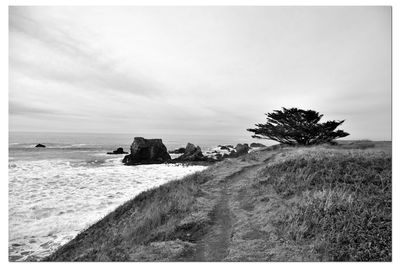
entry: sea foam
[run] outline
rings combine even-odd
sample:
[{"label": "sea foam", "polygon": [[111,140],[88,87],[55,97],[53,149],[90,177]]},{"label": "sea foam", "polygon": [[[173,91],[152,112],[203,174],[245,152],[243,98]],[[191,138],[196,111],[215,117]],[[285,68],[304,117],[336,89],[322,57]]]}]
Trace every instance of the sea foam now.
[{"label": "sea foam", "polygon": [[10,260],[40,260],[73,238],[78,233],[100,219],[126,201],[143,191],[167,182],[204,169],[204,166],[185,166],[173,164],[126,166],[122,165],[120,157],[107,157],[103,159],[95,159],[86,161],[53,159],[49,160],[9,160],[9,246]]}]

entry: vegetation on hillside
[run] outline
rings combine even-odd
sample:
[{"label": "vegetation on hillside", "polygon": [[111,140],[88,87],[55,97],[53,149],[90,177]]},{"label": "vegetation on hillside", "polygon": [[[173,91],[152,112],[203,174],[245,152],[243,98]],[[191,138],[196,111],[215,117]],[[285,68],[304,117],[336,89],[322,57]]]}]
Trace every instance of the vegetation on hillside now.
[{"label": "vegetation on hillside", "polygon": [[391,159],[390,144],[382,150],[380,144],[373,148],[358,149],[355,143],[350,149],[340,145],[329,148],[323,146],[298,148],[275,146],[259,150],[238,158],[227,159],[210,167],[204,171],[142,193],[81,233],[73,240],[44,260],[50,261],[193,261],[198,260],[221,261],[391,261],[391,213]]},{"label": "vegetation on hillside", "polygon": [[286,199],[293,199],[290,205],[294,212],[287,214],[275,222],[285,242],[311,245],[318,254],[321,260],[336,261],[391,261],[391,232],[392,228],[391,213],[392,204],[391,199],[392,190],[391,175],[391,156],[386,153],[311,149],[303,151],[299,150],[281,162],[265,168],[262,172],[279,195]]},{"label": "vegetation on hillside", "polygon": [[[84,231],[49,257],[45,261],[138,261],[175,260],[175,254],[182,255],[192,245],[186,241],[192,237],[186,235],[185,228],[198,228],[201,232],[201,225],[206,223],[206,215],[203,222],[201,211],[207,213],[207,207],[198,207],[198,202],[201,198],[201,191],[199,185],[205,183],[210,177],[206,174],[195,173],[181,180],[169,182],[159,187],[143,192],[131,200],[122,205],[101,220]],[[200,210],[194,221],[186,223],[183,220],[187,214],[196,210]],[[172,241],[161,244],[163,249],[153,246],[158,241]]]}]

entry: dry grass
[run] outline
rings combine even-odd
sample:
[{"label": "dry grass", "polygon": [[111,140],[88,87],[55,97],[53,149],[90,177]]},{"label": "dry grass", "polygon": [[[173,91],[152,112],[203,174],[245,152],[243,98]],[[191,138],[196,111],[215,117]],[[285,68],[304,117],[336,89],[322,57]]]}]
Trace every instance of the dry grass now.
[{"label": "dry grass", "polygon": [[373,152],[334,150],[319,148],[299,149],[287,156],[285,160],[280,159],[276,163],[264,169],[263,174],[279,195],[288,200],[294,212],[287,214],[275,222],[279,236],[281,236],[285,242],[311,246],[318,254],[320,260],[339,261],[391,261],[391,187],[391,156],[383,152],[371,151]]},{"label": "dry grass", "polygon": [[363,140],[345,141],[339,141],[337,146],[340,148],[349,149],[364,149],[371,148],[375,147],[376,144],[377,143],[370,140],[365,139]]},{"label": "dry grass", "polygon": [[[123,261],[140,260],[144,261],[159,260],[173,260],[177,257],[181,257],[190,248],[190,244],[184,241],[195,238],[196,234],[201,234],[202,229],[207,226],[208,203],[204,199],[200,186],[212,178],[206,172],[190,175],[181,180],[173,181],[151,190],[145,191],[121,206],[98,222],[79,234],[76,238],[62,247],[46,259],[46,261]],[[177,247],[175,253],[168,253],[168,257],[160,258],[160,253],[155,249],[160,246]]]},{"label": "dry grass", "polygon": [[390,146],[385,143],[366,149],[351,149],[340,147],[289,148],[276,146],[255,152],[236,159],[228,159],[216,164],[201,172],[142,193],[126,203],[86,230],[45,260],[50,261],[175,261],[190,260],[196,244],[212,226],[212,217],[223,187],[225,188],[226,206],[233,221],[226,260],[235,261],[391,261],[391,188],[391,159]]}]

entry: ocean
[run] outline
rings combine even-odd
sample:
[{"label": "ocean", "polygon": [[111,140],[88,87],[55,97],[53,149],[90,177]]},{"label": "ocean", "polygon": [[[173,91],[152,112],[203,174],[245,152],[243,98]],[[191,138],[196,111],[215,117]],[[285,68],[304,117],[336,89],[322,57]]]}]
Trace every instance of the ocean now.
[{"label": "ocean", "polygon": [[[188,141],[201,147],[204,152],[220,145],[252,142],[251,138],[234,136],[183,136],[171,135],[159,136],[140,134],[47,133],[36,133],[10,132],[9,137],[9,256],[11,261],[39,260],[48,255],[73,238],[80,232],[102,218],[117,207],[141,192],[172,180],[179,179],[194,172],[203,170],[205,166],[184,166],[180,164],[171,164],[124,166],[121,161],[124,155],[111,155],[105,154],[121,147],[129,153],[129,148],[135,136],[141,136],[147,138],[162,138],[168,150],[184,147]],[[34,148],[37,143],[45,144],[47,148]]]}]

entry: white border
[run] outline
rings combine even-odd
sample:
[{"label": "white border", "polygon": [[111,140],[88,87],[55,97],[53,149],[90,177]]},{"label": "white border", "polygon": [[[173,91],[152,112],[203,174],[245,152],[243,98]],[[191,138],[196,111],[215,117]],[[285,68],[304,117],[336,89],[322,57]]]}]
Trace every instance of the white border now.
[{"label": "white border", "polygon": [[[393,170],[393,250],[393,254],[392,263],[362,263],[368,265],[372,264],[385,265],[398,265],[400,262],[399,231],[399,197],[398,193],[400,189],[398,180],[399,168],[397,164],[399,157],[399,124],[396,120],[399,116],[400,107],[396,106],[398,102],[399,56],[398,52],[395,48],[400,47],[399,36],[399,19],[400,1],[370,0],[361,1],[347,0],[348,1],[340,0],[335,1],[329,0],[310,1],[276,0],[205,0],[201,1],[197,0],[176,0],[174,1],[150,0],[58,0],[16,0],[12,1],[3,1],[0,5],[0,18],[1,24],[0,31],[2,39],[0,43],[1,49],[0,67],[1,73],[0,105],[1,113],[1,123],[2,127],[1,134],[2,146],[1,155],[1,198],[0,202],[1,210],[1,231],[0,264],[18,266],[23,264],[34,265],[46,263],[9,263],[8,260],[8,5],[33,5],[68,6],[72,5],[76,6],[125,5],[145,5],[149,6],[158,5],[164,6],[179,5],[199,6],[200,5],[212,6],[219,5],[235,5],[286,6],[369,6],[392,6],[392,19],[393,23],[392,34],[393,41],[392,45],[393,49],[392,60],[393,58],[392,79],[392,108]],[[358,263],[222,263],[222,265],[232,264],[237,265],[274,265],[287,266],[292,264],[309,265],[323,264],[328,266],[340,264],[350,266]],[[152,266],[161,264],[171,266],[177,264],[181,266],[189,264],[187,263],[140,263],[141,265]],[[205,263],[189,263],[193,265],[201,266]],[[85,266],[99,264],[99,263],[85,263]],[[54,264],[58,265],[63,263],[47,263],[52,265]],[[115,263],[101,263],[107,265]],[[210,264],[217,265],[215,262]],[[139,263],[130,263],[136,265]]]}]

